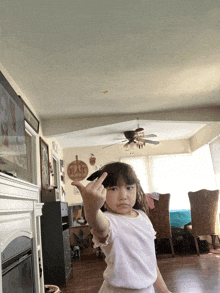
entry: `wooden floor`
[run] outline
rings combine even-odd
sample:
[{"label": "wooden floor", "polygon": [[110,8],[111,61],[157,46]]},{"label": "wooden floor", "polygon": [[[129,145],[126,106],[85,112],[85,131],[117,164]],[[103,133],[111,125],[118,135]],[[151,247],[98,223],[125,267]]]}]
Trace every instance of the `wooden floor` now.
[{"label": "wooden floor", "polygon": [[[220,249],[212,250],[207,254],[202,254],[199,256],[195,255],[177,256],[173,258],[162,257],[158,259],[158,265],[162,275],[170,291],[174,293],[215,293],[220,292]],[[59,288],[65,293],[97,293],[103,281],[103,272],[106,267],[105,262],[94,255],[94,256],[80,261],[73,261],[73,274],[67,284],[68,285]]]},{"label": "wooden floor", "polygon": [[106,263],[103,259],[99,259],[96,255],[92,255],[90,256],[86,256],[86,260],[82,258],[80,261],[73,261],[72,266],[73,273],[71,277],[67,283],[67,286],[61,287],[60,285],[60,289],[65,293],[97,293],[101,286],[103,282],[103,273],[106,267]]}]

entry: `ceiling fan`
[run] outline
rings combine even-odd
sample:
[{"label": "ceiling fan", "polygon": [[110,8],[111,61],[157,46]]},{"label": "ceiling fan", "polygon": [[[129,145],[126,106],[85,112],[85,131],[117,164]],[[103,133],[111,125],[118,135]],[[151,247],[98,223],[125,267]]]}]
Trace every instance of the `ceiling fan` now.
[{"label": "ceiling fan", "polygon": [[[152,144],[156,145],[159,144],[159,141],[156,141],[147,139],[145,138],[150,138],[157,137],[157,135],[153,134],[144,135],[144,129],[140,127],[139,128],[139,124],[138,124],[138,128],[134,130],[125,131],[124,134],[126,140],[122,140],[122,141],[117,143],[117,144],[125,142],[124,147],[128,149],[131,148],[133,148],[135,145],[140,149],[144,147],[146,143]],[[109,146],[102,147],[105,148],[111,146],[110,144]]]},{"label": "ceiling fan", "polygon": [[159,141],[155,141],[147,139],[145,138],[149,138],[158,137],[154,134],[150,134],[146,135],[144,133],[144,129],[142,128],[138,128],[135,130],[125,131],[124,134],[127,140],[129,140],[125,143],[124,147],[127,147],[132,144],[136,144],[139,149],[142,148],[147,143],[151,144],[155,144],[155,145],[159,144]]}]

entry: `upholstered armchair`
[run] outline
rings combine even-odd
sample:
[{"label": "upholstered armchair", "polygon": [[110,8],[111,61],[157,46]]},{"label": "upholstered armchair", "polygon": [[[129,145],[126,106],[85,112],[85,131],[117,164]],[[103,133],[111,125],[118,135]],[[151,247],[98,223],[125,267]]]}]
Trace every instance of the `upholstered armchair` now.
[{"label": "upholstered armchair", "polygon": [[149,217],[151,221],[155,231],[157,232],[156,237],[158,239],[168,238],[170,241],[172,256],[174,256],[175,255],[173,245],[171,228],[170,221],[169,206],[170,198],[170,194],[168,193],[166,194],[159,194],[159,200],[155,200],[154,203],[154,208],[149,210]]},{"label": "upholstered armchair", "polygon": [[218,208],[219,194],[219,190],[209,190],[204,189],[194,192],[189,192],[188,194],[191,207],[191,224],[186,227],[187,231],[194,236],[196,246],[198,256],[199,254],[199,249],[197,240],[198,236],[209,235],[212,237],[212,242],[214,250],[216,248],[215,244],[215,240],[217,236],[219,243],[219,219]]}]

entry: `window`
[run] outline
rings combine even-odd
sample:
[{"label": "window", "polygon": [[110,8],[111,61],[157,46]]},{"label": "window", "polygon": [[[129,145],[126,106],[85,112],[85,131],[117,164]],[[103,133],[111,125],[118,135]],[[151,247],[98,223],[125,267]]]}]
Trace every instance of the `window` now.
[{"label": "window", "polygon": [[196,191],[202,189],[216,189],[216,185],[210,153],[208,145],[205,145],[191,154],[173,155],[151,157],[149,158],[150,176],[152,184],[153,191],[160,193],[171,193],[170,204],[170,209],[190,209],[190,205],[188,197],[188,191]]},{"label": "window", "polygon": [[219,159],[218,161],[216,158],[216,166],[219,161],[219,170],[217,166],[215,174],[214,171],[210,152],[209,145],[205,145],[194,152],[190,154],[181,154],[146,157],[124,158],[120,161],[130,164],[134,169],[140,181],[145,193],[150,192],[167,193],[171,193],[170,204],[170,209],[190,209],[190,205],[188,195],[188,191],[196,191],[202,189],[208,189],[213,190],[217,189],[216,182],[216,176],[219,176],[219,186],[220,184],[220,140],[219,138],[218,151],[215,145],[215,152]]}]

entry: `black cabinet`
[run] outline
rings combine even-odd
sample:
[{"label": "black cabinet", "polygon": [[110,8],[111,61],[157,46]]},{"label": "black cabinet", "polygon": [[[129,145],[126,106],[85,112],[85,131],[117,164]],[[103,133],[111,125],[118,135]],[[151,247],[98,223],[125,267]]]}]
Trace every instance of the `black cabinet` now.
[{"label": "black cabinet", "polygon": [[43,214],[41,218],[42,249],[43,255],[44,281],[45,285],[46,284],[58,285],[57,286],[66,284],[66,283],[72,272],[71,263],[71,254],[70,239],[68,217],[68,203],[64,202],[45,202],[43,208]]}]

